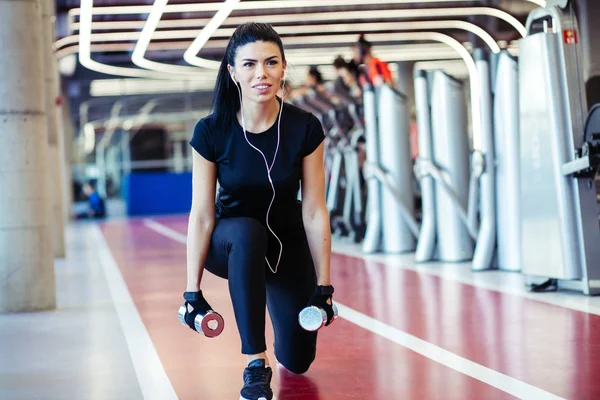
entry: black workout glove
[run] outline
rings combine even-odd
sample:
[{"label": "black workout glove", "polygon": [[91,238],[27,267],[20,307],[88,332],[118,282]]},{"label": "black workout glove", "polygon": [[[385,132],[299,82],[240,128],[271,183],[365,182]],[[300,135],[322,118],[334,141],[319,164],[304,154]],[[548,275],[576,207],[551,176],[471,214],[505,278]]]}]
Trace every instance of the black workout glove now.
[{"label": "black workout glove", "polygon": [[[194,321],[198,314],[206,314],[206,312],[213,309],[205,299],[203,296],[201,289],[197,292],[184,292],[183,297],[185,301],[185,306],[188,311],[186,314],[185,320],[187,324],[191,329],[195,330],[195,326]],[[192,310],[189,309],[188,304],[192,307]]]},{"label": "black workout glove", "polygon": [[325,325],[326,326],[330,325],[333,321],[334,317],[334,314],[332,306],[332,296],[334,292],[334,288],[330,285],[331,286],[317,286],[314,292],[309,301],[309,306],[315,306],[322,309],[326,311],[327,317],[327,321]]}]

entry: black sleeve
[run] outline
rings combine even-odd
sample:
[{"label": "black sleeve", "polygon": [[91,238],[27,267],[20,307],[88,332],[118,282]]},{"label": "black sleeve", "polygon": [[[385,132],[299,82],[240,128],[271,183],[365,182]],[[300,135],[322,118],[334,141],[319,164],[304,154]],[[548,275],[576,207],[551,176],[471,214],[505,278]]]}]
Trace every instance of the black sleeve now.
[{"label": "black sleeve", "polygon": [[307,129],[307,133],[305,141],[305,147],[303,157],[305,157],[313,153],[319,146],[323,141],[325,137],[322,126],[320,122],[315,116],[311,114],[309,120]]},{"label": "black sleeve", "polygon": [[211,138],[211,133],[209,128],[205,120],[203,118],[196,124],[192,138],[189,143],[199,154],[207,160],[212,162],[216,162],[216,152],[214,144]]}]

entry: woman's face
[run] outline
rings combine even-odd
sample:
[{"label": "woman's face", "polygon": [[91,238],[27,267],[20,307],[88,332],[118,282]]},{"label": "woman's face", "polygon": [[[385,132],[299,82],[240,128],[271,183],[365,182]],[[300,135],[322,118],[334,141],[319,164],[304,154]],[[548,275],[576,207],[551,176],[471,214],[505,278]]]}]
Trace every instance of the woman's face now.
[{"label": "woman's face", "polygon": [[235,67],[228,66],[230,73],[234,73],[235,80],[240,84],[244,101],[248,101],[260,103],[267,103],[273,100],[278,92],[280,84],[280,80],[283,78],[285,65],[282,60],[282,56],[280,51],[278,45],[272,42],[256,41],[245,45],[238,48],[235,60]]}]

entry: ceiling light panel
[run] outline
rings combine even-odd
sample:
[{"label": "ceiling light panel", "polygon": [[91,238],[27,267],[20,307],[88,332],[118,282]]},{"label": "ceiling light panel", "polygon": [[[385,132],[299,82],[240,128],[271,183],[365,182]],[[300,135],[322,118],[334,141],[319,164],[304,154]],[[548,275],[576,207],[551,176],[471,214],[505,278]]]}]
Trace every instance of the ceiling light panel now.
[{"label": "ceiling light panel", "polygon": [[[193,74],[197,73],[198,68],[169,64],[148,60],[145,55],[153,35],[162,16],[162,11],[167,4],[168,0],[155,0],[151,13],[149,14],[143,29],[140,33],[139,37],[131,57],[132,62],[139,67],[151,70],[168,73]],[[234,0],[236,4],[240,0]],[[205,29],[211,24],[209,23]],[[214,33],[214,30],[209,33]]]},{"label": "ceiling light panel", "polygon": [[[166,79],[166,80],[176,78],[175,75],[135,68],[119,67],[106,64],[96,61],[91,58],[91,25],[93,9],[93,0],[81,0],[81,29],[79,37],[79,60],[82,65],[87,68],[104,74],[143,78]],[[190,79],[194,79],[194,76],[190,76]]]},{"label": "ceiling light panel", "polygon": [[[312,25],[297,27],[275,27],[280,34],[303,33],[309,33],[313,34],[322,32],[333,33],[344,33],[350,31],[365,31],[372,27],[374,31],[384,31],[388,30],[403,31],[450,29],[462,29],[477,35],[488,45],[493,53],[500,53],[500,48],[493,38],[486,31],[474,24],[462,21],[418,21],[414,22],[380,23],[376,25],[363,23],[351,24]],[[141,35],[131,59],[137,66],[157,71],[177,73],[195,73],[195,71],[187,71],[194,68],[178,66],[150,61],[145,58],[145,53],[151,38],[151,32],[144,30]],[[213,32],[214,37],[230,37],[233,33],[233,29],[218,29]],[[185,53],[194,61],[198,49],[191,46]],[[152,26],[156,26],[156,16],[151,13],[147,22]],[[157,0],[155,4],[163,2],[163,8],[167,0]],[[317,65],[316,60],[306,60]],[[197,66],[203,66],[207,63],[202,63]],[[216,62],[217,67],[221,64]],[[287,38],[283,40],[287,43]],[[331,54],[329,58],[331,63]]]},{"label": "ceiling light panel", "polygon": [[[332,21],[344,22],[350,20],[360,21],[361,20],[379,19],[422,18],[461,17],[475,15],[490,16],[498,18],[503,20],[510,24],[524,36],[526,33],[526,29],[515,17],[504,11],[495,8],[487,7],[460,7],[458,8],[444,8],[410,9],[376,10],[333,12],[281,14],[261,15],[261,22],[269,23],[274,25],[286,23],[313,22],[334,22]],[[237,26],[245,22],[255,20],[256,16],[231,16],[223,23],[227,26]],[[147,14],[151,12],[152,6],[144,7],[148,8]],[[104,8],[118,9],[120,7],[101,7]],[[115,11],[114,15],[120,15],[119,11]],[[163,14],[169,6],[164,7]],[[269,12],[275,10],[270,7]],[[242,4],[247,4],[242,1],[238,6]],[[235,9],[239,12],[239,7]]]},{"label": "ceiling light panel", "polygon": [[[159,63],[145,59],[145,53],[152,40],[165,39],[180,39],[186,34],[195,39],[192,46],[184,53],[184,58],[189,64],[216,69],[221,62],[198,57],[201,47],[213,49],[223,45],[227,40],[208,41],[212,37],[217,37],[221,34],[230,35],[232,29],[219,28],[220,24],[237,25],[240,21],[235,19],[254,19],[255,17],[227,17],[234,9],[245,10],[254,10],[268,8],[271,12],[276,8],[310,8],[357,5],[363,5],[364,1],[344,0],[322,0],[315,6],[314,0],[306,1],[295,0],[283,1],[259,1],[239,3],[239,0],[229,0],[222,2],[191,4],[167,4],[167,0],[158,0],[154,6],[112,7],[93,8],[93,0],[82,0],[82,11],[86,11],[90,14],[81,13],[79,28],[86,28],[85,39],[98,38],[111,41],[115,33],[120,39],[138,40],[135,53],[136,63],[148,69],[160,69],[160,71],[146,71],[133,68],[113,67],[95,62],[86,53],[81,58],[81,50],[91,52],[91,43],[82,46],[83,39],[79,37],[80,57],[83,65],[94,68],[99,68],[106,73],[118,71],[119,75],[146,77],[165,78],[165,73],[188,74],[196,74],[195,68]],[[331,22],[343,16],[343,20],[354,19],[363,20],[371,18],[378,19],[479,15],[488,15],[503,19],[511,24],[522,33],[525,28],[514,17],[500,10],[488,7],[466,7],[451,9],[409,9],[350,11],[341,13],[329,12],[266,15],[264,19],[274,18],[269,22],[273,24],[291,22],[297,23],[299,16],[320,22]],[[141,34],[133,32],[125,33],[110,32],[101,34],[91,32],[92,15],[100,14],[136,12],[157,10],[161,13],[155,13],[154,19],[149,18]],[[191,12],[193,11],[217,11],[212,20],[213,24],[198,34],[197,30],[184,32],[180,31],[157,31],[163,12]],[[340,34],[328,36],[323,42],[318,36],[285,38],[286,45],[307,47],[305,39],[309,39],[308,44],[326,46],[333,44],[353,43],[357,36]],[[308,31],[303,27],[275,26],[283,31],[281,35],[294,34],[294,30]],[[413,4],[416,0],[403,0],[401,1],[373,1],[369,4]],[[495,52],[500,51],[496,43],[489,36],[486,41]],[[346,31],[339,25],[328,28],[328,32],[341,33]],[[370,33],[369,39],[379,44]],[[437,3],[441,1],[432,0],[424,2]],[[373,28],[372,24],[362,24],[367,27]],[[479,34],[486,35],[485,31],[479,30]],[[425,21],[430,24],[440,21]],[[431,26],[422,29],[433,29]]]},{"label": "ceiling light panel", "polygon": [[[277,1],[274,0],[270,1],[245,1],[235,8],[240,11],[285,9],[294,8],[314,8],[360,6],[365,6],[365,0],[319,0],[318,2],[314,0],[291,0]],[[208,3],[199,3],[177,4],[168,5],[165,9],[163,13],[185,13],[217,11],[221,8],[222,2],[212,2]],[[147,14],[151,12],[152,6],[111,6],[107,7],[100,7],[94,10],[93,15],[108,15]],[[368,5],[403,5],[419,3],[451,3],[472,2],[472,0],[368,0]],[[73,18],[81,14],[81,10],[76,7],[68,11],[69,16]]]}]

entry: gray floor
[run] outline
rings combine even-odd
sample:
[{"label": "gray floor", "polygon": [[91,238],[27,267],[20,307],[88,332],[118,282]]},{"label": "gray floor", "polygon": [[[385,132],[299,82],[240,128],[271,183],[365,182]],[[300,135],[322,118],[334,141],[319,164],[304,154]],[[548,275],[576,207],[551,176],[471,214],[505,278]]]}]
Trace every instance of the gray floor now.
[{"label": "gray floor", "polygon": [[0,315],[0,399],[5,400],[41,399],[46,400],[64,399],[73,400],[132,400],[143,399],[120,325],[94,245],[86,231],[90,229],[90,224],[85,223],[67,228],[68,257],[64,260],[56,260],[57,309],[50,312]]}]

